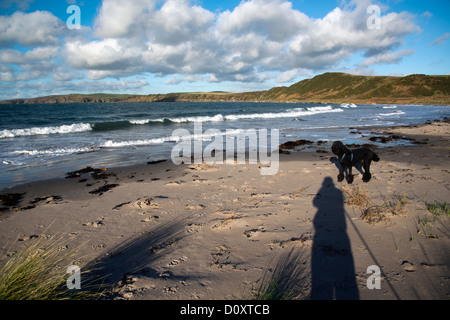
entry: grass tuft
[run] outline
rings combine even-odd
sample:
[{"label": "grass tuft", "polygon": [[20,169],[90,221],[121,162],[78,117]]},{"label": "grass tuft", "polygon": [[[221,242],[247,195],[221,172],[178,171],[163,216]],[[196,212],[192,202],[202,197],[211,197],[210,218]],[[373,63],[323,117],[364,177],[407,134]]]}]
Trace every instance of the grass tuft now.
[{"label": "grass tuft", "polygon": [[370,196],[369,193],[365,187],[353,186],[343,186],[342,189],[345,199],[347,205],[358,207],[361,211],[361,218],[370,224],[372,224],[388,220],[392,216],[397,216],[406,213],[407,199],[405,194],[401,195],[395,194],[391,196],[382,196],[383,202],[381,205],[376,205]]},{"label": "grass tuft", "polygon": [[446,202],[435,202],[431,203],[424,200],[427,212],[431,213],[431,217],[428,213],[422,218],[417,218],[417,233],[422,234],[426,236],[426,238],[437,238],[437,235],[433,234],[433,230],[436,222],[437,221],[442,218],[450,216],[450,205]]},{"label": "grass tuft", "polygon": [[293,247],[288,251],[286,251],[279,255],[272,258],[264,269],[263,274],[259,281],[259,285],[254,291],[253,289],[250,299],[255,300],[289,300],[300,299],[304,296],[306,291],[305,287],[307,283],[306,261],[302,251],[295,247]]},{"label": "grass tuft", "polygon": [[450,216],[450,205],[446,202],[441,203],[437,202],[433,203],[426,203],[427,210],[435,216],[437,217],[446,216]]},{"label": "grass tuft", "polygon": [[92,299],[100,296],[100,286],[87,285],[93,278],[88,276],[89,272],[81,272],[81,290],[74,289],[70,290],[67,287],[67,281],[71,274],[66,273],[67,267],[73,264],[74,258],[79,248],[68,250],[63,244],[63,238],[49,237],[42,235],[34,241],[9,257],[3,256],[0,260],[0,300],[49,300],[78,299]]}]

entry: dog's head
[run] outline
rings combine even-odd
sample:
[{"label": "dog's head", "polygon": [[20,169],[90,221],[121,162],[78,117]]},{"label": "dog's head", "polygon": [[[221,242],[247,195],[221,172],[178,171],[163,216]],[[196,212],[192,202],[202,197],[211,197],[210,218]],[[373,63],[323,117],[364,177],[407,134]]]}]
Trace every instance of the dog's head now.
[{"label": "dog's head", "polygon": [[341,152],[342,154],[342,150],[344,147],[343,143],[340,141],[335,141],[332,146],[331,148],[333,153],[336,155],[340,154]]}]

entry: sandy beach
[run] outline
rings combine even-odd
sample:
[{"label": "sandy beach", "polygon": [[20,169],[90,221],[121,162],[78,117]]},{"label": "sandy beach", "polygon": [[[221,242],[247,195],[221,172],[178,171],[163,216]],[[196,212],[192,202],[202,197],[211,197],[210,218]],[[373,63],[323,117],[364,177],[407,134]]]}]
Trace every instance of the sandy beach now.
[{"label": "sandy beach", "polygon": [[[22,247],[45,235],[63,235],[65,243],[61,251],[80,246],[78,263],[81,268],[94,264],[102,265],[107,284],[113,288],[104,296],[108,299],[250,299],[263,284],[274,280],[293,299],[366,299],[383,300],[410,299],[450,299],[449,215],[429,212],[427,204],[442,205],[450,200],[450,123],[434,122],[428,124],[404,127],[374,129],[373,136],[390,135],[412,138],[417,143],[411,146],[373,149],[382,160],[371,165],[372,181],[363,184],[361,172],[354,169],[355,179],[352,185],[337,181],[338,169],[329,145],[323,145],[323,152],[292,151],[288,154],[281,153],[278,174],[262,176],[258,164],[189,164],[175,165],[170,161],[117,168],[106,168],[51,180],[28,183],[1,192],[22,194],[18,202],[0,210],[0,247],[9,257]],[[380,270],[379,288],[368,288],[368,281],[376,284],[371,270]],[[349,195],[364,194],[365,203],[357,205]]]}]

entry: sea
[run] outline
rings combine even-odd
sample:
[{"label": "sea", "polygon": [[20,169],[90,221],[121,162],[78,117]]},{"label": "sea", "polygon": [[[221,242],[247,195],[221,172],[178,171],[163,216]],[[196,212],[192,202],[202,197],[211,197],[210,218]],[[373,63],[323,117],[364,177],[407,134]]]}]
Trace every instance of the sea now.
[{"label": "sea", "polygon": [[[328,148],[332,141],[340,140],[346,143],[361,144],[365,143],[378,144],[369,140],[371,128],[376,127],[418,124],[450,116],[450,106],[428,105],[344,104],[310,103],[228,102],[156,102],[134,103],[97,103],[0,105],[0,190],[32,181],[66,176],[66,172],[80,169],[88,166],[106,168],[137,164],[165,159],[170,160],[171,152],[178,143],[187,137],[201,140],[203,145],[212,140],[209,128],[222,135],[266,129],[269,135],[278,129],[280,143],[302,139],[315,142],[301,148],[308,150]],[[406,140],[399,140],[392,143],[412,143]],[[381,147],[390,145],[378,143]],[[199,123],[202,131],[198,132]],[[247,147],[252,147],[249,140]]]}]

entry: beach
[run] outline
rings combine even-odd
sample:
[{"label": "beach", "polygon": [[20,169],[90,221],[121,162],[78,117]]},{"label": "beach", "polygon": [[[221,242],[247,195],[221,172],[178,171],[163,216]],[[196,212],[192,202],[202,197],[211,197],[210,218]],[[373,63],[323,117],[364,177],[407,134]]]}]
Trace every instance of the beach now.
[{"label": "beach", "polygon": [[[439,208],[450,201],[450,124],[446,122],[431,122],[423,125],[372,128],[371,136],[394,135],[414,139],[414,144],[373,149],[382,160],[371,165],[372,181],[364,183],[360,172],[354,168],[355,179],[352,185],[337,181],[337,160],[327,143],[320,152],[302,150],[279,154],[279,171],[273,175],[261,175],[261,164],[174,164],[170,159],[114,168],[97,167],[53,179],[26,183],[1,192],[21,195],[16,203],[0,210],[0,248],[9,256],[41,237],[55,235],[64,236],[63,250],[78,248],[76,264],[83,268],[90,265],[101,265],[108,289],[105,299],[165,299],[172,300],[249,299],[261,292],[265,285],[274,281],[287,299],[429,300],[450,298],[449,217],[447,213],[433,213],[426,207],[432,204]],[[362,193],[365,203],[356,203],[351,196]]]}]

